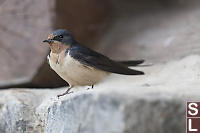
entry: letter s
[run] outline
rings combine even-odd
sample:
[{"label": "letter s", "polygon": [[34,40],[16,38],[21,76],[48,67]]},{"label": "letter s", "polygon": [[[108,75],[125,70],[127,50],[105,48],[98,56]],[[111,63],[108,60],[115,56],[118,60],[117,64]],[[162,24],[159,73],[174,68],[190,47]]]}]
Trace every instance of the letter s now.
[{"label": "letter s", "polygon": [[[194,116],[198,114],[198,110],[197,107],[198,107],[197,103],[189,103],[188,107],[189,107],[189,110],[188,113],[193,116]],[[191,110],[195,112],[191,112]],[[195,106],[195,107],[192,107],[192,106]],[[196,108],[195,108],[196,107]]]}]

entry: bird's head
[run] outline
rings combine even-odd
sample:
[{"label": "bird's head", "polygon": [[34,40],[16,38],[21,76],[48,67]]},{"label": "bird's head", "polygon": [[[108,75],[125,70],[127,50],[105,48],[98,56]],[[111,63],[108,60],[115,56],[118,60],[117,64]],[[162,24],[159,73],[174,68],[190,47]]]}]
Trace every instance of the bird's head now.
[{"label": "bird's head", "polygon": [[51,45],[55,44],[70,45],[75,42],[75,41],[71,33],[68,31],[64,29],[59,29],[54,31],[50,34],[49,34],[47,39],[42,42],[45,42]]},{"label": "bird's head", "polygon": [[50,34],[49,34],[47,39],[42,42],[44,42],[49,44],[50,46],[50,48],[53,53],[57,53],[58,54],[64,50],[65,50],[70,47],[70,46],[76,42],[73,37],[71,33],[66,30],[62,29],[59,29],[54,31]]}]

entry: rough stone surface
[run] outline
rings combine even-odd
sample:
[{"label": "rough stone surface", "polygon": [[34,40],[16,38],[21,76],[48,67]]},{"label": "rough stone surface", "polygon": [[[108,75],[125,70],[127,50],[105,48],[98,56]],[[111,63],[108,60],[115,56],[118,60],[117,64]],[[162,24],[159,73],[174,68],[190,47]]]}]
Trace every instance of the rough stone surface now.
[{"label": "rough stone surface", "polygon": [[[42,42],[52,30],[53,25],[52,21],[55,15],[55,10],[54,12],[55,5],[55,1],[41,0],[23,0],[19,2],[18,0],[0,0],[0,35],[0,64],[1,68],[0,77],[0,88],[21,87],[51,87],[60,86],[66,84],[57,74],[47,67],[46,58],[49,48],[42,43]],[[46,73],[50,74],[47,78]],[[41,67],[43,63],[45,66]]]},{"label": "rough stone surface", "polygon": [[0,63],[1,67],[0,80],[0,86],[11,84],[15,82],[25,82],[28,80],[30,80],[42,63],[48,51],[47,47],[44,46],[40,43],[45,36],[51,29],[51,23],[50,19],[51,19],[50,11],[52,6],[50,5],[54,2],[50,2],[47,0],[39,1],[41,0],[23,0],[19,2],[18,0],[0,0],[0,35],[1,33],[0,40]]},{"label": "rough stone surface", "polygon": [[200,49],[199,44],[200,40],[199,36],[200,36],[199,30],[200,28],[199,24],[200,18],[200,1],[196,0],[189,1],[185,0],[148,0],[150,1],[142,0],[133,0],[135,1],[128,0],[122,1],[116,0],[112,0],[111,3],[113,10],[113,17],[112,26],[108,27],[108,28],[99,44],[97,49],[101,52],[115,59],[125,59],[142,58],[149,61],[156,62],[164,62],[173,59],[177,59],[181,58],[190,54],[199,54]]},{"label": "rough stone surface", "polygon": [[100,0],[102,1],[96,0],[86,0],[82,1],[78,0],[59,0],[57,1],[56,2],[55,10],[56,16],[56,21],[54,21],[55,25],[55,28],[65,28],[72,32],[78,41],[87,46],[91,47],[95,47],[97,42],[102,36],[106,30],[110,23],[110,18],[109,18],[112,12],[112,8],[110,4],[110,1],[106,0]]},{"label": "rough stone surface", "polygon": [[50,90],[30,90],[26,89],[8,90],[2,90],[0,94],[0,131],[4,132],[13,133],[29,132],[62,133],[127,133],[137,132],[146,133],[181,133],[185,132],[185,100],[200,100],[199,95],[199,88],[200,84],[199,80],[200,68],[200,56],[193,55],[178,61],[174,61],[164,64],[159,64],[149,67],[144,67],[136,68],[146,72],[146,76],[123,76],[115,74],[111,75],[103,82],[98,85],[96,85],[94,90],[86,90],[86,87],[75,88],[72,94],[57,99],[56,95],[65,91],[65,88]]}]

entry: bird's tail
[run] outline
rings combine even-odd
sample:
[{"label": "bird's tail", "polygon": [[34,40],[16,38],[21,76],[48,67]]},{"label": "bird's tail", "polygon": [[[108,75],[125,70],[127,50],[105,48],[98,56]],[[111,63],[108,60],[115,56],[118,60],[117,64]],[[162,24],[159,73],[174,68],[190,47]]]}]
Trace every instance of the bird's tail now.
[{"label": "bird's tail", "polygon": [[127,66],[137,66],[145,62],[143,61],[145,60],[134,60],[130,61],[119,61],[117,62],[123,64]]}]

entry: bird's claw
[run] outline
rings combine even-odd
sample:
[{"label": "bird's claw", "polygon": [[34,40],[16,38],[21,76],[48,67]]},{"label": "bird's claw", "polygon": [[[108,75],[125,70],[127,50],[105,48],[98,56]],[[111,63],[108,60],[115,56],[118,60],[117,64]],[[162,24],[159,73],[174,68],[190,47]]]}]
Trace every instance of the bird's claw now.
[{"label": "bird's claw", "polygon": [[62,94],[57,95],[58,100],[59,98],[60,97],[74,92],[72,91],[68,92],[66,92]]},{"label": "bird's claw", "polygon": [[92,89],[93,89],[94,85],[91,85],[91,88],[88,87],[87,90]]}]

